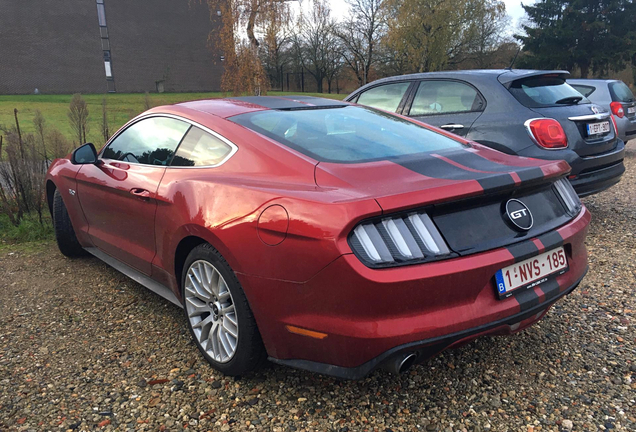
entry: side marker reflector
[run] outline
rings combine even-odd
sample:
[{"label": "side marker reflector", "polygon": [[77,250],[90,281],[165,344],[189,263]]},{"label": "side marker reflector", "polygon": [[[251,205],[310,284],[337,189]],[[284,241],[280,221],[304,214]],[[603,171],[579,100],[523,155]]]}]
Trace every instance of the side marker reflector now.
[{"label": "side marker reflector", "polygon": [[311,337],[317,339],[323,339],[327,337],[328,335],[324,333],[314,331],[293,326],[289,325],[285,325],[286,329],[291,333],[297,334],[299,335]]}]

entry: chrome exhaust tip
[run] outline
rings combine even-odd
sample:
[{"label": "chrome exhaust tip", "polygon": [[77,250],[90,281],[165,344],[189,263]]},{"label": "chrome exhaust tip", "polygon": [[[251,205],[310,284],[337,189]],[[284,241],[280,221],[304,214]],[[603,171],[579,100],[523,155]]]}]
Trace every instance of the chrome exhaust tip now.
[{"label": "chrome exhaust tip", "polygon": [[417,353],[411,352],[413,353],[405,353],[399,354],[395,356],[388,360],[386,364],[384,365],[384,369],[395,375],[399,375],[409,369],[414,364],[417,357]]}]

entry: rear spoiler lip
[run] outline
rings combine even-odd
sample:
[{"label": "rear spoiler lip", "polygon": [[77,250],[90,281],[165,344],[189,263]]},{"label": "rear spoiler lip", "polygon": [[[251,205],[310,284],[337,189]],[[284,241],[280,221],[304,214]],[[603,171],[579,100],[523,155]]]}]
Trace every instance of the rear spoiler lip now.
[{"label": "rear spoiler lip", "polygon": [[513,82],[522,79],[533,77],[549,75],[557,75],[565,80],[571,75],[568,71],[560,70],[507,70],[501,74],[497,77],[498,81],[507,88],[509,88]]}]

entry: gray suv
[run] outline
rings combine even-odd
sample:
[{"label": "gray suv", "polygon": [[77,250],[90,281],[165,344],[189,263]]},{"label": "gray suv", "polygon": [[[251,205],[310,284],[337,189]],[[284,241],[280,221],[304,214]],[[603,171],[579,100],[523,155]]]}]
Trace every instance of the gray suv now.
[{"label": "gray suv", "polygon": [[409,116],[508,154],[551,160],[564,159],[573,167],[569,178],[577,193],[582,196],[599,192],[617,183],[624,172],[624,142],[618,137],[609,112],[589,100],[565,82],[570,73],[563,71],[512,70],[469,70],[412,74],[381,79],[366,85],[353,92],[345,100]]},{"label": "gray suv", "polygon": [[623,82],[619,80],[572,79],[567,79],[568,83],[591,101],[611,111],[614,116],[620,138],[625,142],[636,137],[636,99],[628,86]]}]

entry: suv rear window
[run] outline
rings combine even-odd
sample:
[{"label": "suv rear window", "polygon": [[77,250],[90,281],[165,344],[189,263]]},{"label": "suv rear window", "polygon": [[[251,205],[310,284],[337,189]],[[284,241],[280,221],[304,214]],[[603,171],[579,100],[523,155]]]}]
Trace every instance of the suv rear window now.
[{"label": "suv rear window", "polygon": [[633,94],[630,89],[624,82],[620,81],[621,82],[613,82],[609,84],[609,87],[612,98],[612,101],[625,102],[633,102],[635,99]]},{"label": "suv rear window", "polygon": [[[590,101],[568,84],[563,78],[555,77],[539,76],[516,80],[512,84],[509,90],[517,100],[525,106],[532,108],[536,108],[548,106],[560,106],[571,105],[577,103],[590,103]],[[578,98],[582,98],[577,102],[573,102]]]},{"label": "suv rear window", "polygon": [[231,117],[232,121],[268,137],[317,160],[341,163],[356,163],[394,158],[416,154],[437,152],[466,147],[463,144],[418,124],[372,108],[356,106],[324,109],[270,110],[252,112]]}]

